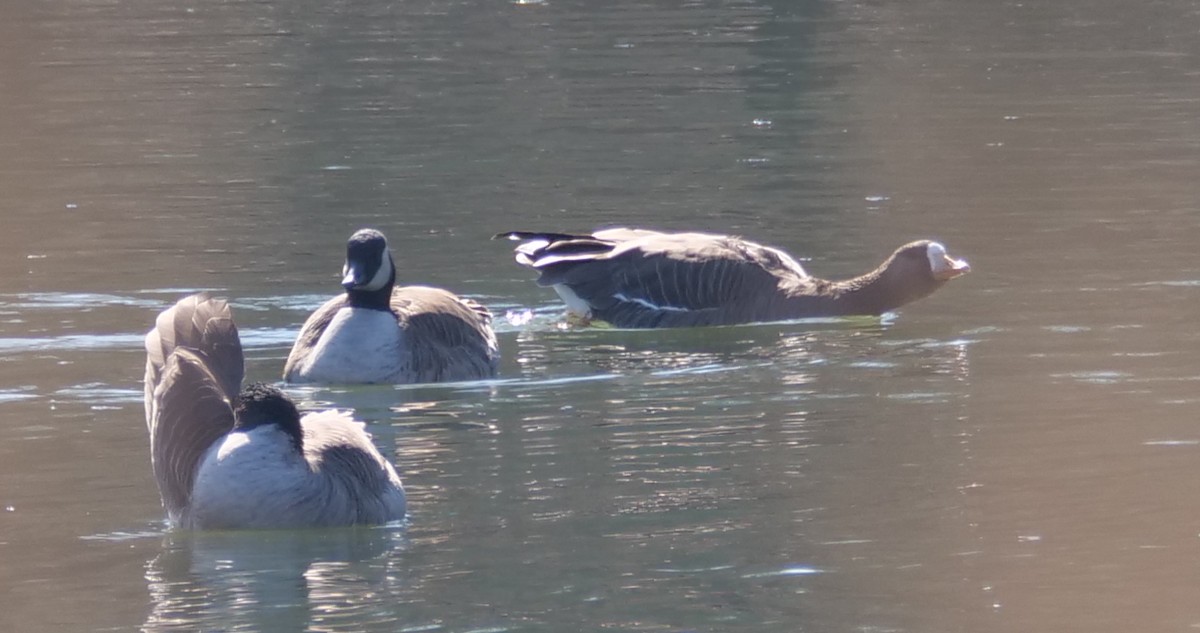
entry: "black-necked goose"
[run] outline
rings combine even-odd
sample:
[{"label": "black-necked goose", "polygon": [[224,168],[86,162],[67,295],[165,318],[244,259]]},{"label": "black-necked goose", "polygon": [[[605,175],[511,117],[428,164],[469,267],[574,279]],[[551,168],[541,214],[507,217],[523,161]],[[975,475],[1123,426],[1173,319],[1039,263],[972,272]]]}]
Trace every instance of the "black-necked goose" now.
[{"label": "black-necked goose", "polygon": [[966,261],[951,258],[940,243],[922,239],[900,247],[874,271],[845,281],[830,281],[812,277],[786,252],[731,236],[696,233],[669,233],[640,229],[615,228],[584,235],[514,231],[495,236],[525,241],[516,248],[516,261],[541,273],[537,284],[554,288],[574,316],[599,320],[624,328],[645,328],[723,325],[845,315],[879,315],[931,294],[947,281],[969,271]]},{"label": "black-necked goose", "polygon": [[402,484],[391,464],[376,450],[363,426],[347,413],[331,410],[309,413],[301,417],[292,401],[277,388],[257,382],[240,389],[244,371],[242,348],[228,303],[202,294],[185,298],[159,315],[155,328],[146,335],[145,403],[154,474],[171,524],[187,529],[327,527],[385,523],[405,517],[406,499]]},{"label": "black-necked goose", "polygon": [[322,305],[304,323],[286,362],[283,377],[288,382],[359,383],[417,383],[458,381],[488,378],[495,374],[499,358],[497,341],[491,326],[491,314],[482,305],[438,288],[422,286],[395,287],[395,266],[383,233],[373,229],[362,229],[353,234],[348,241],[342,284],[346,292]]}]

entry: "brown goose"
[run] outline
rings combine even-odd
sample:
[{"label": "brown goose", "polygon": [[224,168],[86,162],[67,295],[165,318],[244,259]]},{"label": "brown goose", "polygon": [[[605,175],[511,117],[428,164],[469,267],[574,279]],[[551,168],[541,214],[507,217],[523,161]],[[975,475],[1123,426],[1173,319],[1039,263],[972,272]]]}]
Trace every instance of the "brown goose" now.
[{"label": "brown goose", "polygon": [[363,425],[344,412],[329,410],[300,415],[292,401],[277,388],[258,382],[242,388],[244,360],[238,333],[228,303],[200,294],[184,298],[158,316],[155,327],[146,336],[145,406],[154,474],[171,524],[187,529],[328,527],[384,523],[405,518],[406,494],[392,465],[377,451]]},{"label": "brown goose", "polygon": [[283,379],[290,382],[355,383],[416,383],[472,380],[493,377],[500,357],[489,311],[480,304],[439,288],[420,286],[395,287],[396,270],[383,233],[373,229],[362,229],[353,234],[348,241],[342,284],[346,292],[326,302],[313,313],[303,325],[286,362]]},{"label": "brown goose", "polygon": [[586,319],[598,319],[623,328],[650,328],[737,324],[817,317],[881,314],[931,294],[949,280],[970,271],[967,262],[950,257],[942,244],[924,239],[901,246],[875,270],[851,279],[834,282],[810,276],[788,253],[732,236],[697,233],[669,233],[641,229],[613,228],[586,235],[515,231],[496,235],[524,242],[515,249],[517,262],[540,272],[537,284],[554,288],[573,315]]}]

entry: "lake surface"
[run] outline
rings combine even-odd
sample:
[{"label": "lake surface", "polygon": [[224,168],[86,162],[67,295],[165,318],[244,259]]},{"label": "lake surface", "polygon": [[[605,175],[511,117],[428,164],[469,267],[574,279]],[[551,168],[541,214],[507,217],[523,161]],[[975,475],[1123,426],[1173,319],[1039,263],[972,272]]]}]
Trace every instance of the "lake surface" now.
[{"label": "lake surface", "polygon": [[[5,7],[0,39],[0,629],[16,631],[146,630],[297,631],[1176,631],[1200,628],[1200,340],[1195,323],[1200,306],[1200,12],[1192,1],[932,2],[502,2],[48,0]],[[482,301],[496,313],[504,359],[497,381],[456,385],[293,389],[303,406],[353,408],[400,471],[410,495],[410,521],[388,529],[191,535],[167,530],[150,468],[141,399],[142,337],[157,312],[188,292],[207,288],[233,299],[253,379],[276,380],[294,334],[310,310],[336,292],[346,236],[368,224],[388,233],[404,282],[440,285]],[[511,261],[510,244],[487,238],[508,229],[584,230],[612,224],[736,233],[788,249],[820,277],[863,273],[906,240],[933,236],[975,269],[929,298],[883,318],[654,332],[562,328],[556,297]]]}]

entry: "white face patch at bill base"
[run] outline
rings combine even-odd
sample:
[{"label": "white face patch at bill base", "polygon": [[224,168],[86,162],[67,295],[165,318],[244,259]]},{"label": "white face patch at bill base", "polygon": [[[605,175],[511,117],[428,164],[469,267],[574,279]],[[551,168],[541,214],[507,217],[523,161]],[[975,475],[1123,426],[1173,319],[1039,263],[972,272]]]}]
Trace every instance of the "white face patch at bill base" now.
[{"label": "white face patch at bill base", "polygon": [[945,268],[947,253],[945,247],[941,244],[937,242],[931,242],[927,247],[927,256],[931,270],[936,272]]}]

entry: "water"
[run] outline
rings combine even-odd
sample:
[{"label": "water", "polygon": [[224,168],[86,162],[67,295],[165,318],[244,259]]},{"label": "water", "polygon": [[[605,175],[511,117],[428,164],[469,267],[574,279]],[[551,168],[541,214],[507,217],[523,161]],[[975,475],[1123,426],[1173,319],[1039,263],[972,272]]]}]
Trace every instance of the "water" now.
[{"label": "water", "polygon": [[[922,3],[714,2],[213,2],[182,6],[138,0],[58,0],[7,7],[0,27],[0,597],[2,630],[755,631],[1160,631],[1196,628],[1200,515],[1191,484],[1200,474],[1198,353],[1200,112],[1199,13],[1191,2]],[[294,389],[302,405],[353,408],[399,467],[411,497],[408,525],[370,530],[193,535],[167,531],[150,470],[141,403],[142,335],[158,311],[185,293],[208,288],[231,298],[246,341],[250,378],[273,380],[306,313],[335,291],[345,237],[364,224],[389,234],[405,281],[442,285],[486,303],[499,316],[503,364],[497,381],[440,386]],[[909,238],[938,237],[975,272],[889,318],[662,332],[561,329],[553,294],[534,285],[491,234],[507,229],[585,229],[614,223],[744,234],[789,249],[819,276],[859,274]]]}]

